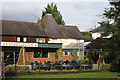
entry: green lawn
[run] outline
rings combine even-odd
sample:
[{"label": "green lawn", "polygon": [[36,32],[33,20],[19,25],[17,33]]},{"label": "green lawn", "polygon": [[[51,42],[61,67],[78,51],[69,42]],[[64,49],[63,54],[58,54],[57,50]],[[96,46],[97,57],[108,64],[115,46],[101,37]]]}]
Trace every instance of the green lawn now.
[{"label": "green lawn", "polygon": [[62,74],[58,73],[60,74],[42,74],[36,75],[22,76],[15,76],[11,78],[117,78],[118,77],[118,73],[116,72],[90,72],[86,73],[76,73]]}]

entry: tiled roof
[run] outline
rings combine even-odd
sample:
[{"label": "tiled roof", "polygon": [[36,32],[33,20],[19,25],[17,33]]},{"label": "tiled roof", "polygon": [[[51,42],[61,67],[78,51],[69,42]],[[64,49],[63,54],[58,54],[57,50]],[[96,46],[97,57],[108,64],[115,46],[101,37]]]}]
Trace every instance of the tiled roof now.
[{"label": "tiled roof", "polygon": [[36,37],[34,36],[39,37],[48,37],[46,34],[46,33],[43,28],[39,26],[35,23],[27,22],[19,21],[5,20],[1,20],[0,23],[2,23],[2,26],[1,24],[0,29],[2,29],[2,35],[0,32],[0,35],[15,36],[33,36]]},{"label": "tiled roof", "polygon": [[67,37],[68,38],[79,39],[83,39],[83,35],[82,35],[77,27],[78,26],[74,26],[64,25],[60,25],[61,28]]}]

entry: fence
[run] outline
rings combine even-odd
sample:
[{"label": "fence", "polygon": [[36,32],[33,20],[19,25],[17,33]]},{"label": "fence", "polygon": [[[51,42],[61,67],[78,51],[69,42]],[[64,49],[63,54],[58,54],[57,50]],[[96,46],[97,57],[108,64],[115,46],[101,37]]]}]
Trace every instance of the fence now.
[{"label": "fence", "polygon": [[39,64],[41,63],[33,62],[35,63],[31,63],[32,69],[32,70],[36,70],[36,69],[49,71],[50,70],[72,70],[73,69],[80,70],[80,68],[84,70],[87,69],[91,69],[91,65],[89,64],[84,64],[80,65],[79,63],[71,62],[67,62],[69,63],[65,62],[61,63],[63,64],[57,63],[52,63],[54,62],[43,64]]}]

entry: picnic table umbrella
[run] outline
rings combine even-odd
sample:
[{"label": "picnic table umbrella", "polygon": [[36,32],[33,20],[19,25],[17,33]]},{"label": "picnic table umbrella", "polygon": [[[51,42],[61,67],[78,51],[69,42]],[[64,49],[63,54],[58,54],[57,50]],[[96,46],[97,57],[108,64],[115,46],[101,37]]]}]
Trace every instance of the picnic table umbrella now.
[{"label": "picnic table umbrella", "polygon": [[28,64],[27,58],[26,57],[24,45],[20,50],[19,57],[18,58],[17,65],[24,65]]}]

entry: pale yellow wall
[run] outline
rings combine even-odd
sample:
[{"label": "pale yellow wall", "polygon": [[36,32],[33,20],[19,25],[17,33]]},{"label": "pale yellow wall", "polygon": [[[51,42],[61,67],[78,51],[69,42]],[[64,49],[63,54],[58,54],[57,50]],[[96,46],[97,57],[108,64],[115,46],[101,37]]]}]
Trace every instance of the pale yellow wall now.
[{"label": "pale yellow wall", "polygon": [[84,40],[80,40],[72,39],[49,39],[48,43],[62,43],[62,47],[63,46],[67,45],[71,43],[75,43],[84,42]]},{"label": "pale yellow wall", "polygon": [[[80,43],[80,42],[84,43],[84,40],[80,40],[72,39],[49,39],[48,43],[62,43],[62,47],[71,43]],[[77,53],[80,60],[84,60],[84,52],[84,48],[80,48],[83,49],[83,51],[78,51]],[[80,58],[79,56],[80,53]]]}]

